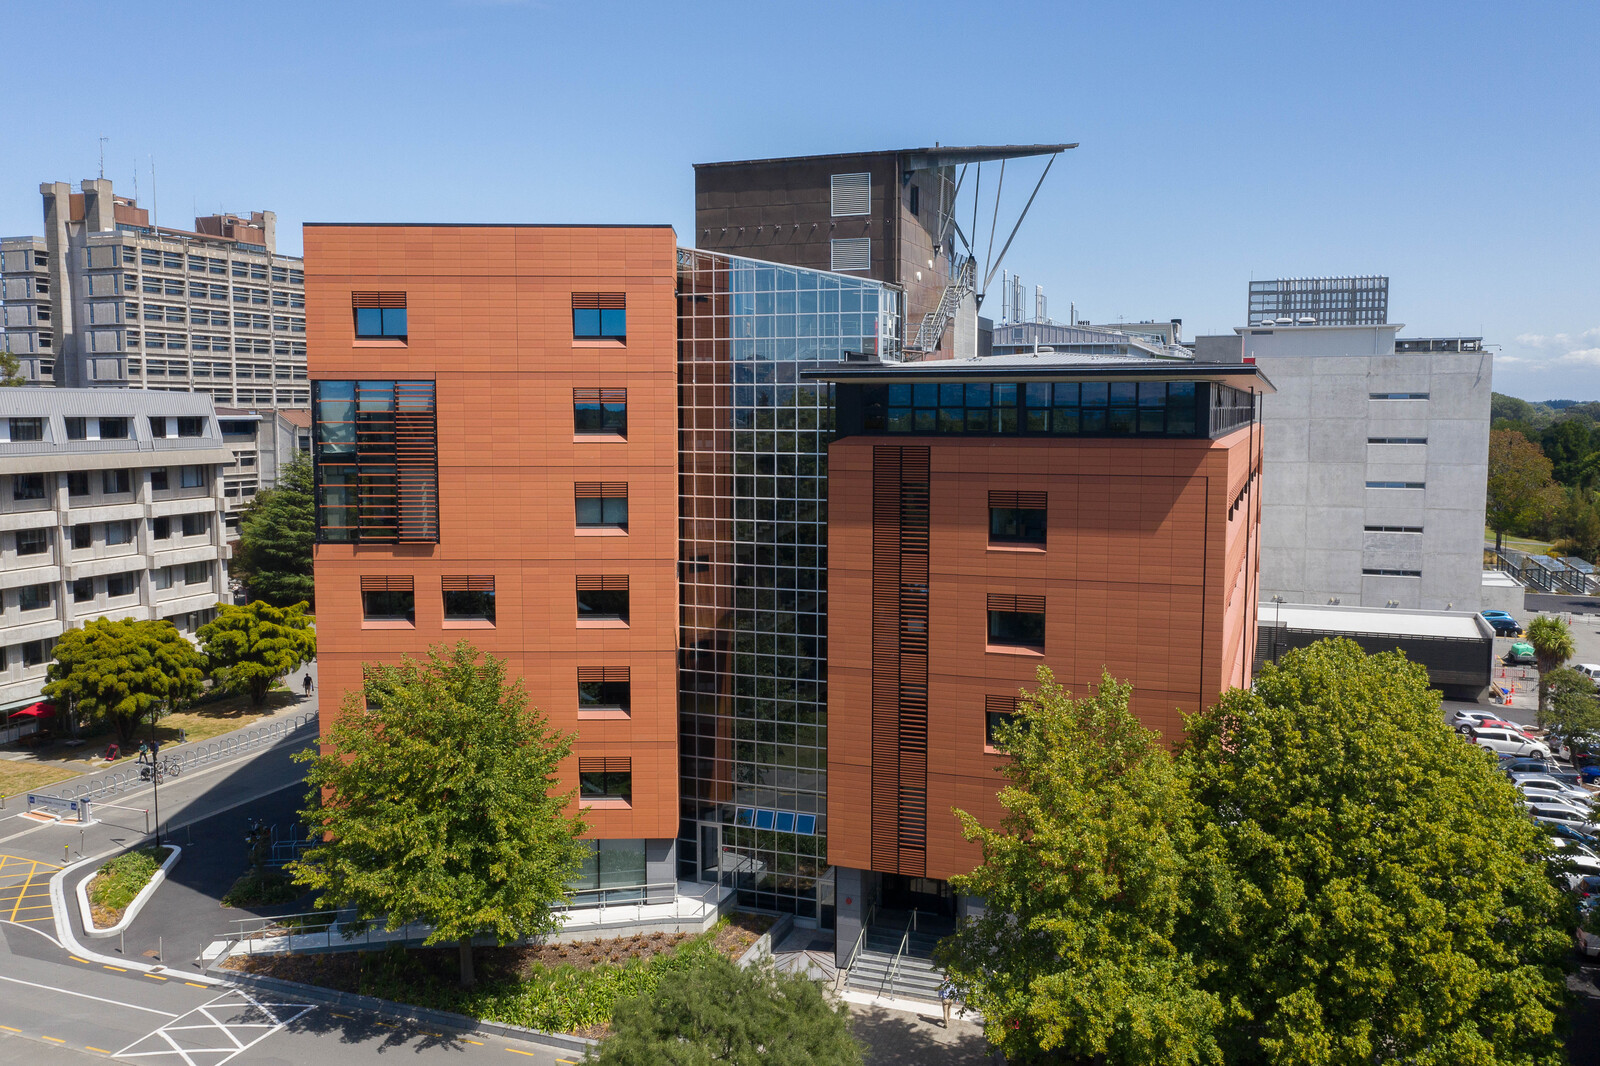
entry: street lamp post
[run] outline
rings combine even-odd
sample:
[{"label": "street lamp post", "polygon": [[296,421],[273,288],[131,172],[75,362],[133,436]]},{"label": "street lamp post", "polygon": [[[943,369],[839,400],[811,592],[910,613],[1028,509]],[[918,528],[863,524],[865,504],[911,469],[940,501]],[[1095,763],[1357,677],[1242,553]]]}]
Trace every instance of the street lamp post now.
[{"label": "street lamp post", "polygon": [[152,803],[155,819],[155,844],[159,848],[162,844],[159,811],[159,788],[160,774],[157,756],[156,721],[158,716],[156,710],[152,708],[151,721],[151,759],[150,768],[152,787]]}]

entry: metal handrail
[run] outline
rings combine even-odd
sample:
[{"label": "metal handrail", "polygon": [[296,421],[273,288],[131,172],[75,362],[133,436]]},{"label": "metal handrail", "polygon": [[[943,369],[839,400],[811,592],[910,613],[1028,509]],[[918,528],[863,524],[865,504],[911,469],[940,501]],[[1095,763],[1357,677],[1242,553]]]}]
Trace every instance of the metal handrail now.
[{"label": "metal handrail", "polygon": [[862,924],[861,931],[844,965],[838,972],[839,981],[843,981],[856,959],[863,946],[865,937],[870,928],[877,909],[877,903],[872,903],[869,907]]},{"label": "metal handrail", "polygon": [[893,987],[893,980],[897,977],[901,962],[909,944],[910,933],[916,929],[917,910],[913,908],[905,931],[900,944],[890,968],[886,971],[879,988],[878,997],[882,997],[886,987]]}]

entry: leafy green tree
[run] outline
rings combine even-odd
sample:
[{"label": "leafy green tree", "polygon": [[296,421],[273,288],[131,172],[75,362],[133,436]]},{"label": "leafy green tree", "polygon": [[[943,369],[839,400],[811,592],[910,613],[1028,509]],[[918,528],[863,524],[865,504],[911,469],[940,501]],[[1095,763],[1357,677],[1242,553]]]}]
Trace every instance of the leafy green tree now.
[{"label": "leafy green tree", "polygon": [[1424,669],[1395,652],[1366,656],[1355,643],[1338,639],[1291,652],[1259,674],[1253,691],[1231,690],[1210,711],[1194,717],[1180,762],[1204,819],[1200,834],[1228,881],[1215,909],[1191,939],[1204,953],[1203,984],[1226,1008],[1217,1036],[1229,1066],[1336,1066],[1384,1063],[1556,1066],[1565,1061],[1555,1026],[1563,1002],[1568,910],[1544,871],[1550,841],[1526,816],[1511,786],[1479,749],[1464,744],[1446,727]]},{"label": "leafy green tree", "polygon": [[362,696],[348,694],[320,754],[309,750],[296,757],[310,764],[305,822],[324,835],[289,871],[297,883],[321,893],[318,906],[355,907],[357,930],[378,921],[389,931],[416,921],[433,925],[426,944],[459,943],[462,985],[474,983],[472,938],[489,937],[499,943],[554,931],[559,924],[552,910],[578,872],[589,849],[578,837],[586,825],[567,811],[574,793],[555,793],[559,763],[570,754],[572,735],[555,731],[528,702],[521,680],[507,680],[505,660],[483,655],[468,641],[431,648],[425,661],[365,666]]},{"label": "leafy green tree", "polygon": [[829,1005],[817,982],[799,974],[780,974],[768,962],[742,969],[721,955],[671,981],[661,983],[652,994],[622,1001],[614,1011],[610,1034],[586,1061],[606,1066],[858,1066],[863,1061],[861,1047],[851,1035],[848,1007]]},{"label": "leafy green tree", "polygon": [[276,486],[258,494],[240,519],[240,543],[231,567],[234,575],[244,582],[253,598],[283,608],[302,602],[314,604],[312,550],[315,539],[315,519],[313,473],[309,455],[298,451],[290,462],[281,469]]},{"label": "leafy green tree", "polygon": [[1194,814],[1183,781],[1157,735],[1141,726],[1128,710],[1129,685],[1106,676],[1093,694],[1074,701],[1041,666],[1037,692],[1023,693],[1016,716],[998,731],[997,743],[1011,755],[999,799],[1006,812],[1000,828],[987,828],[969,813],[957,810],[965,836],[983,846],[983,866],[950,882],[957,892],[986,899],[987,914],[965,920],[936,954],[967,1004],[983,1014],[988,1038],[1011,1062],[1076,1061],[1116,1064],[1184,1064],[1216,1061],[1215,1029],[1223,1010],[1216,997],[1199,987],[1200,965],[1176,939],[1183,916],[1206,899],[1204,871],[1190,867]]},{"label": "leafy green tree", "polygon": [[1552,498],[1550,494],[1552,465],[1536,445],[1521,433],[1508,430],[1491,431],[1489,449],[1486,514],[1488,523],[1496,533],[1496,550],[1502,547],[1504,532],[1519,530],[1529,523],[1547,518],[1552,508]]},{"label": "leafy green tree", "polygon": [[1538,711],[1541,721],[1548,705],[1548,674],[1571,659],[1576,653],[1575,641],[1566,623],[1556,617],[1540,616],[1531,621],[1525,631],[1525,639],[1532,645],[1536,658],[1536,668],[1539,676]]},{"label": "leafy green tree", "polygon": [[24,386],[28,383],[21,371],[21,361],[5,347],[0,347],[0,387],[19,387]]},{"label": "leafy green tree", "polygon": [[1576,483],[1578,471],[1584,460],[1594,449],[1591,441],[1590,424],[1582,419],[1566,418],[1554,424],[1542,433],[1539,443],[1541,450],[1552,463],[1552,475],[1556,481],[1564,485]]},{"label": "leafy green tree", "polygon": [[1549,707],[1541,717],[1541,724],[1554,736],[1569,744],[1576,739],[1600,737],[1600,700],[1596,699],[1596,685],[1590,678],[1574,669],[1562,667],[1552,670],[1546,677],[1549,696]]},{"label": "leafy green tree", "polygon": [[205,660],[169,621],[101,618],[68,630],[56,641],[43,694],[59,703],[71,702],[81,714],[107,721],[114,729],[120,744],[127,746],[142,723],[153,720],[200,694],[204,677]]},{"label": "leafy green tree", "polygon": [[316,640],[312,617],[306,613],[307,604],[302,602],[283,609],[256,600],[247,606],[221,605],[214,620],[200,628],[197,634],[215,684],[226,691],[248,693],[254,706],[263,705],[273,682],[313,658],[316,652]]}]

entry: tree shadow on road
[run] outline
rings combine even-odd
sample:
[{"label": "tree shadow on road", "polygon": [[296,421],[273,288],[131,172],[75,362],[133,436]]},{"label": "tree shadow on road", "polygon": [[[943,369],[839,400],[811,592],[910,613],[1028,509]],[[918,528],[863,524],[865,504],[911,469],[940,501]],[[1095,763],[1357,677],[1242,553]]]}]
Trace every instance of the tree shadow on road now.
[{"label": "tree shadow on road", "polygon": [[984,1066],[994,1061],[980,1026],[967,1019],[953,1018],[949,1031],[942,1027],[942,1018],[929,1014],[914,1014],[871,1007],[852,1007],[852,1031],[867,1046],[866,1061],[872,1066]]}]

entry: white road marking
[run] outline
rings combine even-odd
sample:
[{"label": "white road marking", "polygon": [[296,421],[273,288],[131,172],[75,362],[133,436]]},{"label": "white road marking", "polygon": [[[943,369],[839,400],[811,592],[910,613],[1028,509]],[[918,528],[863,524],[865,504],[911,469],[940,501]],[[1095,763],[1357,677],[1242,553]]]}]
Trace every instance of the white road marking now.
[{"label": "white road marking", "polygon": [[[314,1004],[263,1002],[240,990],[232,990],[175,1019],[184,1020],[199,1014],[207,1024],[165,1024],[114,1054],[118,1058],[154,1058],[177,1057],[186,1066],[221,1066],[312,1010]],[[228,1046],[214,1047],[185,1046],[175,1034],[195,1034],[208,1033],[212,1039],[226,1040]],[[242,1015],[241,1020],[230,1020],[230,1014]],[[262,1016],[266,1021],[242,1020]],[[133,1050],[145,1044],[146,1050]],[[194,1037],[182,1036],[183,1041]]]},{"label": "white road marking", "polygon": [[0,981],[4,981],[105,1003],[156,1014],[175,1019],[181,1016],[170,1012],[79,992],[69,989],[46,985],[0,975]]}]

